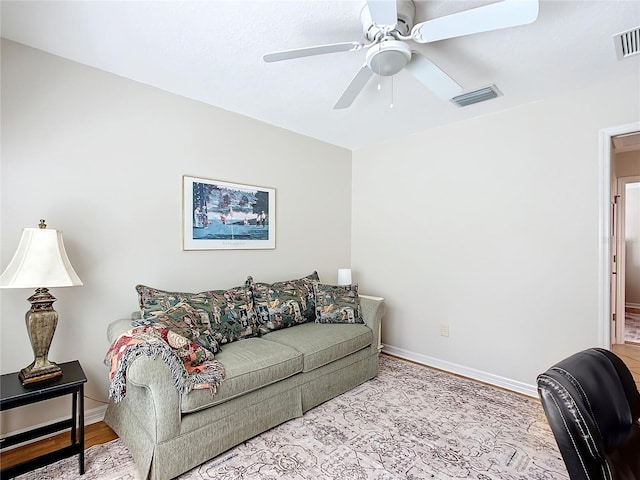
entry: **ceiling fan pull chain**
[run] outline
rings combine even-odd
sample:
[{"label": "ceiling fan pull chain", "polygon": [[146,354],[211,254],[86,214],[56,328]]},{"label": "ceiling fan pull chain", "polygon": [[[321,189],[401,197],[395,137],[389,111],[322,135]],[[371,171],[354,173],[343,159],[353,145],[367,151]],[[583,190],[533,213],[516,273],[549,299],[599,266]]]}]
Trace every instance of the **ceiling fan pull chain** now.
[{"label": "ceiling fan pull chain", "polygon": [[[378,76],[378,84],[377,88],[379,92],[381,89],[381,78],[382,76],[380,72],[381,72],[379,65],[380,60],[378,58],[378,66],[377,70]],[[382,51],[381,50],[381,43],[378,43],[377,48],[378,46],[378,52]]]},{"label": "ceiling fan pull chain", "polygon": [[391,83],[391,98],[390,109],[393,109],[394,105],[394,76],[392,76],[390,77]]}]

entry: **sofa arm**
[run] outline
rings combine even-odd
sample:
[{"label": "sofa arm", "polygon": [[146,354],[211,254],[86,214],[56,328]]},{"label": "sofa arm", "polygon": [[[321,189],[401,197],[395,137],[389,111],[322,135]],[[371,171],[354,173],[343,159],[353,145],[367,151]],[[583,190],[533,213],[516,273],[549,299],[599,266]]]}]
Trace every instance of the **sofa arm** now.
[{"label": "sofa arm", "polygon": [[372,349],[375,349],[379,353],[382,348],[381,337],[381,325],[385,310],[384,298],[365,295],[359,295],[362,312],[364,320],[367,326],[371,328],[373,332],[373,336]]},{"label": "sofa arm", "polygon": [[135,415],[156,444],[179,435],[181,418],[180,405],[180,393],[174,383],[169,366],[162,359],[144,356],[140,356],[133,361],[127,370],[127,388],[125,400],[135,407]]},{"label": "sofa arm", "polygon": [[108,326],[107,329],[107,339],[111,345],[118,337],[129,330],[133,328],[131,319],[122,319],[111,322]]},{"label": "sofa arm", "polygon": [[[180,394],[174,383],[170,368],[162,359],[141,355],[132,362],[126,372],[126,395],[122,402],[126,403],[131,411],[152,439],[157,443],[176,436],[179,432],[181,416],[180,411]],[[132,328],[130,318],[112,322],[108,327],[107,334],[109,342],[113,342],[119,336]]]}]

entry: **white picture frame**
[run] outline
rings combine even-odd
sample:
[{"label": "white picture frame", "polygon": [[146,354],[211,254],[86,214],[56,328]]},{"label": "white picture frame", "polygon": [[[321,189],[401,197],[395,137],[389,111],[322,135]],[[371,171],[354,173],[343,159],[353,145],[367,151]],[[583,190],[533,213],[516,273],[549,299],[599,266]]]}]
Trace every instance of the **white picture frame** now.
[{"label": "white picture frame", "polygon": [[275,225],[275,189],[201,178],[183,175],[183,250],[274,249],[276,232]]}]

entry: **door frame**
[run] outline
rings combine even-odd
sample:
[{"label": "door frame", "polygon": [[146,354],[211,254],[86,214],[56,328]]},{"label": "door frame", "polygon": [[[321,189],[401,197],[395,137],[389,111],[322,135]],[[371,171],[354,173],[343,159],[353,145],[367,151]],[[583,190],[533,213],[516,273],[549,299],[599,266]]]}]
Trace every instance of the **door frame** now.
[{"label": "door frame", "polygon": [[612,150],[611,141],[612,137],[636,132],[640,132],[640,121],[601,129],[599,136],[599,201],[599,308],[599,342],[600,346],[607,349],[611,348],[611,276],[611,242],[612,238],[611,231],[611,210]]}]

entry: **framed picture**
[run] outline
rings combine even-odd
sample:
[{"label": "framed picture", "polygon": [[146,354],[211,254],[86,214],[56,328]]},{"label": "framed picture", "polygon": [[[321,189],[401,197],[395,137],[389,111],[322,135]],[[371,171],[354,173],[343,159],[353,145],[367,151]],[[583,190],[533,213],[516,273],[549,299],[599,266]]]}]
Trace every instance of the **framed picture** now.
[{"label": "framed picture", "polygon": [[275,249],[275,189],[224,182],[187,176],[183,176],[183,250],[233,249]]}]

